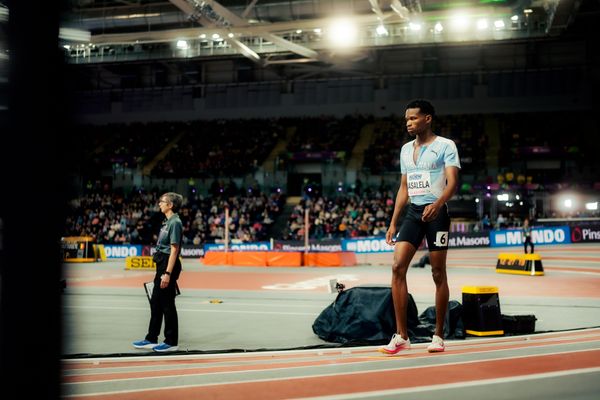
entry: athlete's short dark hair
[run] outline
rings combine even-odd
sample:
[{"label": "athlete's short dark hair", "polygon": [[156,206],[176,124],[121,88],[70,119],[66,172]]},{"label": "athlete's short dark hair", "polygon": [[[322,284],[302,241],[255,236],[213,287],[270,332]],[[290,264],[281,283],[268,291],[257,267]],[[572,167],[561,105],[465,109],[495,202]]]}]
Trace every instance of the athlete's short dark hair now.
[{"label": "athlete's short dark hair", "polygon": [[415,108],[419,108],[421,113],[423,114],[430,115],[433,119],[435,116],[435,109],[433,105],[428,101],[423,99],[416,99],[411,101],[407,104],[406,109]]}]

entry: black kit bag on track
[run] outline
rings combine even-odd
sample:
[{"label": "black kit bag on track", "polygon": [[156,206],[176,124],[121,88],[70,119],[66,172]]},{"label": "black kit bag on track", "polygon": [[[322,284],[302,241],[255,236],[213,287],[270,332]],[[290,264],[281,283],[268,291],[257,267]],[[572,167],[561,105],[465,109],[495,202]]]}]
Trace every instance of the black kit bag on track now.
[{"label": "black kit bag on track", "polygon": [[[358,286],[339,293],[335,301],[321,312],[312,325],[313,331],[318,337],[325,341],[346,344],[378,344],[387,343],[396,331],[393,302],[390,287],[366,287]],[[414,337],[419,341],[416,335],[412,334],[419,324],[418,313],[413,297],[409,294],[407,318],[409,333],[412,341]]]}]

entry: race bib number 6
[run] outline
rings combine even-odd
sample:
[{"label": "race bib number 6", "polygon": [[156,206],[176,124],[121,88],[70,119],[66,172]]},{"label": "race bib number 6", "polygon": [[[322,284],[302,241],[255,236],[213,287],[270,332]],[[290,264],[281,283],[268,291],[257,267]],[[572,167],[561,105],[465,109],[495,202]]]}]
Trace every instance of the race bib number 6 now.
[{"label": "race bib number 6", "polygon": [[448,232],[438,232],[440,231],[436,232],[436,236],[434,244],[438,247],[447,247],[448,245]]}]

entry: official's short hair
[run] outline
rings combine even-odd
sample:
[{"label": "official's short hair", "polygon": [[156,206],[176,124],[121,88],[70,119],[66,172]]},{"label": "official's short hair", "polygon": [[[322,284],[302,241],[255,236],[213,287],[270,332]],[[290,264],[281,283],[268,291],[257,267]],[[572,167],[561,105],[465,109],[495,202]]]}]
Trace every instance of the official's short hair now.
[{"label": "official's short hair", "polygon": [[176,212],[180,209],[183,203],[183,196],[177,193],[172,192],[168,192],[161,195],[161,198],[166,198],[172,205],[172,209],[175,213]]},{"label": "official's short hair", "polygon": [[435,109],[433,105],[428,101],[423,99],[416,99],[411,101],[407,104],[406,109],[415,108],[419,108],[422,114],[431,115],[432,119],[435,117]]}]

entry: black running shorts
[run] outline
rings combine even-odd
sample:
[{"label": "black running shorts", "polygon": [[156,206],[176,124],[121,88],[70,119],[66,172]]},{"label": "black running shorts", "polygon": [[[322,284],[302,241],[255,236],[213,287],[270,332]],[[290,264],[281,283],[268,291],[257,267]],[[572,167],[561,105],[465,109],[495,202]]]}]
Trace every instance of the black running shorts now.
[{"label": "black running shorts", "polygon": [[441,208],[436,219],[428,222],[423,222],[421,218],[424,209],[427,205],[419,205],[409,204],[407,212],[395,239],[396,242],[410,242],[417,250],[425,236],[426,238],[429,251],[447,250],[448,246],[448,242],[450,222],[447,205]]}]

